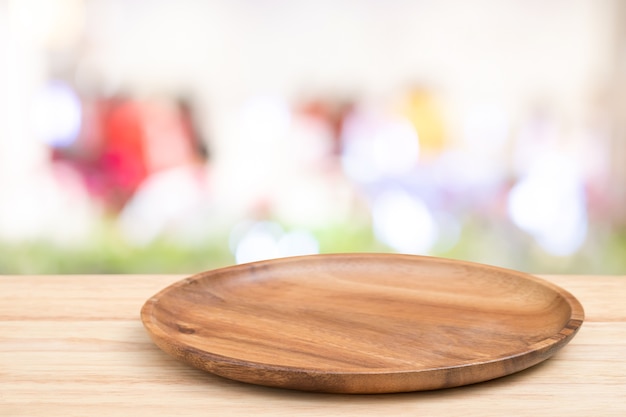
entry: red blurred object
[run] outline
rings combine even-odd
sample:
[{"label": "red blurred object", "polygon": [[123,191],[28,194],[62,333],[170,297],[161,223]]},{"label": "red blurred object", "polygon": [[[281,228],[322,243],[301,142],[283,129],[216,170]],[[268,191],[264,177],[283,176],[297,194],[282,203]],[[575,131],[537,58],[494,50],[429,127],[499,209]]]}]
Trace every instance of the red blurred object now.
[{"label": "red blurred object", "polygon": [[126,204],[145,180],[152,174],[162,170],[206,160],[207,151],[192,122],[192,109],[186,102],[173,100],[147,101],[140,101],[122,97],[115,97],[108,99],[99,99],[91,103],[84,103],[85,111],[83,130],[80,137],[72,147],[53,149],[53,159],[69,164],[77,170],[84,180],[87,189],[94,198],[98,199],[107,210],[117,212]]},{"label": "red blurred object", "polygon": [[335,100],[313,99],[303,103],[299,109],[300,114],[307,116],[320,121],[328,126],[332,134],[333,146],[332,152],[334,156],[339,156],[342,152],[342,146],[341,139],[346,117],[352,112],[355,106],[353,102],[346,100]]},{"label": "red blurred object", "polygon": [[113,102],[104,116],[103,125],[103,137],[104,141],[99,161],[99,168],[103,175],[105,180],[104,198],[115,207],[123,205],[132,195],[148,174],[144,149],[145,141],[145,132],[142,125],[141,108],[138,103],[130,101]]}]

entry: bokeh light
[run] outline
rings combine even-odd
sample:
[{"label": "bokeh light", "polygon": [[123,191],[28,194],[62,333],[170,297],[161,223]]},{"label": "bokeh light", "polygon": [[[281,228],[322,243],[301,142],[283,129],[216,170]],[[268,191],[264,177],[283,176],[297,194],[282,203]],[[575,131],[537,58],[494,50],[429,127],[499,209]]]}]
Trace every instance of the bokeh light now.
[{"label": "bokeh light", "polygon": [[31,122],[37,138],[44,143],[53,147],[66,147],[72,144],[77,138],[81,129],[82,117],[82,106],[79,98],[75,92],[66,84],[58,81],[54,81],[45,85],[44,87],[34,99]]},{"label": "bokeh light", "polygon": [[417,166],[419,151],[419,143],[417,133],[409,121],[399,117],[383,117],[379,115],[367,113],[363,114],[356,114],[347,121],[344,136],[344,151],[342,159],[344,169],[348,176],[357,181],[365,183],[372,182],[389,177],[398,177],[407,174]]},{"label": "bokeh light", "polygon": [[389,189],[377,196],[373,204],[372,210],[373,226],[376,236],[383,242],[399,252],[417,254],[427,254],[436,242],[438,235],[438,228],[432,213],[422,200],[400,189]]},{"label": "bokeh light", "polygon": [[243,222],[233,229],[230,236],[231,246],[237,263],[244,263],[289,256],[308,255],[319,253],[319,245],[317,239],[309,232],[305,230],[296,230],[286,231],[276,223],[268,221]]},{"label": "bokeh light", "polygon": [[518,182],[510,192],[508,206],[511,217],[517,226],[534,236],[538,244],[549,253],[560,256],[566,256],[575,253],[584,242],[587,230],[586,198],[575,161],[562,155],[546,155],[541,158],[529,169],[528,174]]}]

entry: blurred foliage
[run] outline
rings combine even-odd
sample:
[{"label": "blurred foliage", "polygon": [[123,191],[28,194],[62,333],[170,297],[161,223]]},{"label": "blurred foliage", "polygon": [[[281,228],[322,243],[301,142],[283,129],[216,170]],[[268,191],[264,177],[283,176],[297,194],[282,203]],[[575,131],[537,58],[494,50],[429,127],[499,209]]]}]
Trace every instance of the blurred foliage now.
[{"label": "blurred foliage", "polygon": [[[206,241],[190,245],[184,245],[171,239],[162,238],[142,247],[134,246],[128,243],[111,228],[104,228],[89,244],[70,247],[43,241],[16,243],[0,243],[0,274],[152,274],[175,273],[188,274],[235,264],[235,260],[229,249],[228,236],[207,236]],[[465,223],[458,243],[450,248],[436,248],[432,255],[484,263],[540,274],[626,274],[626,230],[617,231],[608,229],[590,234],[584,247],[574,256],[560,258],[546,254],[528,237],[515,230],[478,219],[468,219]],[[392,252],[377,241],[368,225],[348,224],[325,229],[313,231],[319,242],[321,253],[356,252]]]},{"label": "blurred foliage", "polygon": [[536,243],[532,237],[521,232],[511,225],[503,228],[501,224],[497,227],[484,225],[484,218],[483,223],[476,221],[470,222],[465,225],[459,243],[449,251],[437,253],[434,255],[495,265],[536,274],[626,274],[626,229],[618,231],[597,227],[590,231],[586,241],[579,251],[572,255],[561,257],[548,254]]},{"label": "blurred foliage", "polygon": [[159,241],[140,248],[131,246],[116,240],[103,239],[99,244],[93,243],[84,247],[62,248],[48,242],[32,242],[15,245],[0,244],[0,274],[64,274],[87,273],[91,274],[174,273],[188,273],[223,266],[229,263],[230,253],[216,245],[199,246],[194,248],[182,247],[166,241]]}]

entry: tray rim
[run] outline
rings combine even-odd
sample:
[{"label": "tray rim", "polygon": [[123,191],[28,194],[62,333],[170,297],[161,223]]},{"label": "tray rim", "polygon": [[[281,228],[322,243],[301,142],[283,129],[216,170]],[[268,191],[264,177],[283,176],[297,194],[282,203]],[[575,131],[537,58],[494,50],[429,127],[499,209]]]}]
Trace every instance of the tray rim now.
[{"label": "tray rim", "polygon": [[[512,374],[535,365],[549,358],[567,344],[576,334],[584,322],[585,314],[583,306],[575,296],[563,288],[533,274],[483,263],[432,256],[378,252],[360,253],[339,253],[308,255],[277,258],[232,265],[196,273],[170,284],[146,300],[140,310],[140,318],[151,339],[160,349],[182,361],[209,372],[232,379],[208,365],[215,365],[217,369],[222,365],[233,366],[279,374],[290,373],[314,377],[319,376],[354,377],[364,376],[425,375],[438,372],[454,372],[468,368],[481,368],[508,362],[537,353],[541,357],[536,360],[531,360],[523,367],[507,373],[503,376]],[[196,348],[169,336],[154,322],[152,314],[158,302],[164,295],[177,288],[218,273],[235,273],[239,270],[247,270],[252,266],[257,266],[296,263],[307,260],[315,259],[364,258],[386,258],[390,261],[400,259],[458,265],[473,268],[486,269],[515,276],[520,279],[534,282],[555,292],[565,300],[570,308],[570,316],[559,331],[530,345],[524,350],[508,356],[447,366],[429,367],[410,369],[381,368],[374,370],[345,370],[337,371],[267,363],[239,359]],[[293,388],[287,385],[268,384],[238,379],[242,381],[262,385]],[[468,383],[483,382],[500,376],[473,381]],[[212,363],[198,363],[198,358],[203,358]],[[419,389],[397,391],[380,391],[391,392],[415,391]],[[469,383],[453,384],[449,387],[465,385]],[[323,390],[313,389],[312,391],[336,392]]]}]

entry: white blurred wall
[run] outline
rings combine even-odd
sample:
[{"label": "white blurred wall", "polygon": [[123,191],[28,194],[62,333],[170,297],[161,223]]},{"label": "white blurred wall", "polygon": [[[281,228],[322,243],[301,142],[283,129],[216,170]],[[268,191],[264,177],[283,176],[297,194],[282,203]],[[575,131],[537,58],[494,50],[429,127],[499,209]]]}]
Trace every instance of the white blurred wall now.
[{"label": "white blurred wall", "polygon": [[249,94],[269,91],[290,95],[306,90],[340,91],[369,95],[386,94],[411,82],[430,82],[454,103],[462,107],[469,101],[483,100],[494,101],[516,112],[538,100],[547,100],[572,118],[580,117],[591,97],[604,88],[612,66],[613,1],[575,0],[530,1],[462,0],[426,1],[298,1],[276,0],[260,2],[248,0],[222,1],[105,1],[86,1],[85,26],[87,35],[81,64],[86,76],[98,73],[111,87],[132,85],[134,89],[174,88],[185,87],[200,91],[217,110]]}]

